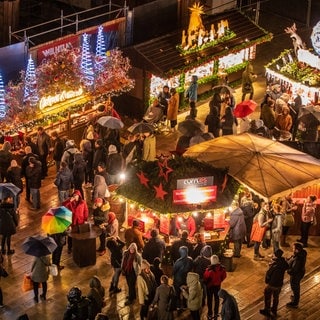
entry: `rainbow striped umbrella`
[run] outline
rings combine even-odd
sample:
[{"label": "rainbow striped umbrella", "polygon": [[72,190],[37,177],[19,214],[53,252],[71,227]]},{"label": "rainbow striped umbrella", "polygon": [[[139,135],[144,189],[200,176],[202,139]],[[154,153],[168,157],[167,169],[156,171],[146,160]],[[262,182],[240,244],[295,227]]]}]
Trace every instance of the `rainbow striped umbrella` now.
[{"label": "rainbow striped umbrella", "polygon": [[72,212],[64,206],[54,208],[50,208],[46,214],[42,217],[42,221],[41,228],[48,234],[62,233],[63,232],[71,225],[72,221]]}]

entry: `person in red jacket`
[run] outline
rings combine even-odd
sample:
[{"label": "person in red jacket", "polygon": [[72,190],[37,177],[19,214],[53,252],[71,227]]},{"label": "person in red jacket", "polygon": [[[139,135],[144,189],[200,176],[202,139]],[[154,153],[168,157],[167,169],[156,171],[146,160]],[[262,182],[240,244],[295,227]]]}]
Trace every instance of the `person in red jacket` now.
[{"label": "person in red jacket", "polygon": [[[211,260],[211,264],[204,273],[203,278],[204,284],[206,285],[207,293],[208,319],[217,319],[219,310],[219,297],[218,293],[221,287],[221,283],[223,282],[226,277],[226,271],[224,267],[220,264],[218,256],[212,255],[210,259]],[[215,300],[214,311],[214,316],[212,316],[213,312],[212,311],[212,301],[213,295]]]},{"label": "person in red jacket", "polygon": [[[69,209],[72,213],[72,222],[71,227],[72,227],[86,223],[88,218],[88,207],[86,201],[82,198],[81,193],[79,190],[75,190],[70,198],[63,202],[62,205]],[[68,236],[68,253],[71,253],[72,249],[72,238]]]},{"label": "person in red jacket", "polygon": [[184,213],[182,217],[178,217],[176,221],[176,228],[181,232],[185,230],[188,231],[189,235],[189,237],[193,237],[196,231],[196,226],[195,219],[188,213]]}]

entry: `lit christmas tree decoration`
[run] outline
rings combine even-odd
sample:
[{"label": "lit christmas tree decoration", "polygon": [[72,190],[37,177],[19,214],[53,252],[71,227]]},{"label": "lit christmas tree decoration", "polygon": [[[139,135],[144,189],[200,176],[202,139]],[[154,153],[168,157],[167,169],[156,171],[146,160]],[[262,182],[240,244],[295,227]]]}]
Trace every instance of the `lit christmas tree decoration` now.
[{"label": "lit christmas tree decoration", "polygon": [[34,63],[30,55],[28,62],[27,69],[25,76],[25,81],[24,98],[24,102],[28,102],[31,106],[35,106],[39,100],[39,97],[37,91],[37,82],[35,68]]},{"label": "lit christmas tree decoration", "polygon": [[103,33],[103,26],[99,26],[98,31],[97,37],[96,50],[96,56],[101,58],[104,62],[107,60],[106,52],[106,48],[105,41]]},{"label": "lit christmas tree decoration", "polygon": [[93,64],[89,46],[89,41],[88,34],[84,33],[82,39],[83,39],[81,55],[81,71],[84,85],[88,87],[92,86],[94,83],[94,77]]},{"label": "lit christmas tree decoration", "polygon": [[0,119],[3,119],[6,115],[6,105],[4,97],[5,94],[4,85],[1,73],[0,74]]}]

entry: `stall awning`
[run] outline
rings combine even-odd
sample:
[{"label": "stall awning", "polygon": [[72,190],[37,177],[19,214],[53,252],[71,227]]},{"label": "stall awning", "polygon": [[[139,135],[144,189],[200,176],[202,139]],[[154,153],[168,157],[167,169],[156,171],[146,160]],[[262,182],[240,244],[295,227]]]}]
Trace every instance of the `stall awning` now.
[{"label": "stall awning", "polygon": [[251,20],[238,11],[231,11],[203,17],[203,23],[206,29],[210,29],[211,23],[216,25],[219,21],[228,19],[229,27],[237,36],[224,42],[197,52],[184,55],[175,47],[181,43],[182,29],[166,35],[128,48],[124,50],[124,54],[128,56],[134,66],[150,72],[157,76],[167,78],[180,73],[191,69],[204,63],[233,52],[237,52],[244,48],[250,47],[253,45],[272,40],[272,34],[262,29]]}]

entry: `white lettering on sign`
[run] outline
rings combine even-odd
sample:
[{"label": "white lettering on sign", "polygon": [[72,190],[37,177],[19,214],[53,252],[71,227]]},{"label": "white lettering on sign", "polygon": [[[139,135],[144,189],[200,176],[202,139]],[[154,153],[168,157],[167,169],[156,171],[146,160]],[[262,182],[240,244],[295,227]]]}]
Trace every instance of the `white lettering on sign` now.
[{"label": "white lettering on sign", "polygon": [[67,43],[60,44],[56,46],[46,49],[42,51],[43,56],[46,57],[51,56],[60,52],[64,50],[65,49],[71,49],[73,47],[71,42],[67,42]]},{"label": "white lettering on sign", "polygon": [[299,62],[305,63],[312,67],[320,70],[320,58],[314,54],[307,50],[303,49],[299,49],[298,52],[298,58]]},{"label": "white lettering on sign", "polygon": [[83,90],[84,89],[80,88],[76,91],[67,91],[65,90],[58,94],[53,96],[49,96],[43,97],[40,99],[39,107],[41,110],[45,108],[46,107],[51,106],[54,104],[62,102],[82,95],[83,94]]}]

